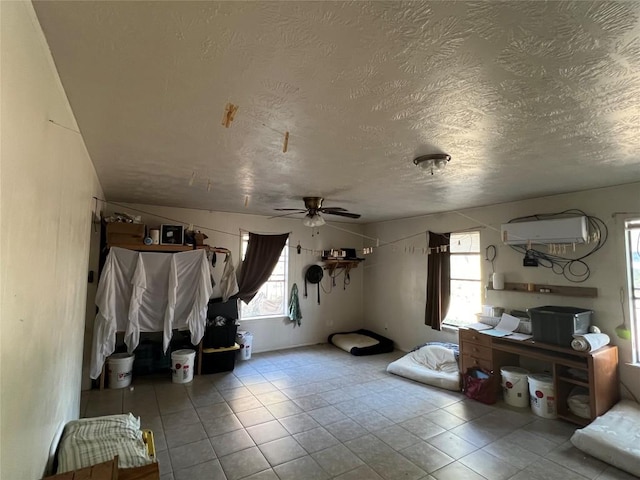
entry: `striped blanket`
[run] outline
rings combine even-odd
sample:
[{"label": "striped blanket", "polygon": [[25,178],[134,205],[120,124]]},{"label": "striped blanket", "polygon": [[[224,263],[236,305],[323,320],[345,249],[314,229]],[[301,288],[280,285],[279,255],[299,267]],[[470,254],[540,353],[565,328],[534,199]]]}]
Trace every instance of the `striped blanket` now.
[{"label": "striped blanket", "polygon": [[146,447],[142,439],[142,433],[139,419],[130,414],[126,414],[82,419],[70,422],[66,425],[60,444],[58,456],[58,473],[62,473],[75,470],[111,460],[117,455],[119,468],[129,468],[141,466],[152,463],[153,459],[148,455]]}]

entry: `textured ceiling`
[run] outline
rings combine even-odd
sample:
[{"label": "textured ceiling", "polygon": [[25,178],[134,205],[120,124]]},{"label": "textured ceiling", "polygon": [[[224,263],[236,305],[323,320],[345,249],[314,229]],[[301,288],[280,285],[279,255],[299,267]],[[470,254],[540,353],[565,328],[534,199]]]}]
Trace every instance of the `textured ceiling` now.
[{"label": "textured ceiling", "polygon": [[[325,206],[341,206],[362,214],[361,223],[453,210],[582,189],[640,181],[640,2],[571,1],[455,2],[451,1],[395,2],[84,2],[42,1],[34,5],[105,194],[109,200],[270,215],[274,208],[302,206],[302,195],[325,196]],[[444,151],[453,157],[445,171],[431,175],[411,164],[415,154]],[[220,124],[228,102],[240,106],[229,129]],[[289,152],[282,153],[284,132],[290,131]]]}]

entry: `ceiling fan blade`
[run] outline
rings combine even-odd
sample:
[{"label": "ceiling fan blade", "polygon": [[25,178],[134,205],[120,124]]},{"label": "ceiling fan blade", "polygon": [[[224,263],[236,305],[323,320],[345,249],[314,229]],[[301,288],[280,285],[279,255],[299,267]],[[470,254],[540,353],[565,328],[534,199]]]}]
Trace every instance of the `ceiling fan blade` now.
[{"label": "ceiling fan blade", "polygon": [[306,209],[294,208],[276,208],[273,210],[280,211],[294,211],[299,213],[303,213],[307,211]]},{"label": "ceiling fan blade", "polygon": [[[294,215],[298,215],[307,211],[305,210],[295,210],[297,211],[292,211],[288,213],[286,213],[279,215],[268,217],[268,219],[280,218],[287,217]],[[292,210],[294,209],[290,209],[288,210]]]},{"label": "ceiling fan blade", "polygon": [[361,217],[361,215],[359,214],[352,213],[348,212],[336,211],[324,211],[323,209],[323,213],[351,218],[352,218],[356,219]]},{"label": "ceiling fan blade", "polygon": [[345,212],[348,211],[344,208],[340,207],[322,207],[320,210],[320,211],[330,213],[328,212],[335,211],[341,211]]}]

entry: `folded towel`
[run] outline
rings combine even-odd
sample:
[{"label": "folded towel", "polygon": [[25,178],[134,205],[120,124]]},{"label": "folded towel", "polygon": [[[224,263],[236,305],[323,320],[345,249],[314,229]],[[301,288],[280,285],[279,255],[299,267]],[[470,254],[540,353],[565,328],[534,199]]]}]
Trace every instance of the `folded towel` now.
[{"label": "folded towel", "polygon": [[571,343],[571,347],[575,350],[580,351],[590,352],[598,349],[610,343],[610,338],[608,335],[601,333],[589,333],[591,334],[578,335],[574,335],[574,338]]}]

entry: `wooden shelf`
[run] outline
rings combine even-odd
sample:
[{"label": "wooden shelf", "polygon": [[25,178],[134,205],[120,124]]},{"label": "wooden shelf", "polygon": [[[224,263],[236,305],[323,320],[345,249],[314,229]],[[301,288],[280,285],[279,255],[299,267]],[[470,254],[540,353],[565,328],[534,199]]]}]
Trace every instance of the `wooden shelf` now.
[{"label": "wooden shelf", "polygon": [[[597,288],[587,287],[559,286],[555,285],[539,284],[517,283],[505,283],[503,290],[495,290],[491,281],[488,286],[488,290],[517,292],[542,295],[574,296],[573,297],[593,298],[597,297]],[[550,290],[548,291],[540,291],[542,290]]]},{"label": "wooden shelf", "polygon": [[499,351],[520,355],[547,363],[553,363],[561,360],[562,365],[572,368],[585,369],[587,365],[586,358],[581,358],[570,353],[559,352],[552,350],[548,350],[538,344],[529,343],[524,341],[517,344],[512,342],[503,342],[501,337],[500,339],[493,339],[493,349]]},{"label": "wooden shelf", "polygon": [[216,353],[239,350],[240,348],[239,344],[238,343],[234,343],[234,345],[230,347],[208,348],[202,348],[202,353],[206,354],[215,353]]},{"label": "wooden shelf", "polygon": [[583,418],[576,415],[570,412],[564,413],[558,413],[557,416],[559,418],[567,421],[584,427],[588,425],[593,420]]},{"label": "wooden shelf", "polygon": [[108,248],[116,247],[139,251],[158,252],[179,252],[192,250],[195,248],[192,246],[178,245],[147,245],[140,243],[142,244],[108,244]]},{"label": "wooden shelf", "polygon": [[331,259],[323,260],[324,268],[328,270],[331,276],[336,269],[344,269],[346,274],[348,274],[350,270],[357,267],[359,263],[364,260],[349,260]]},{"label": "wooden shelf", "polygon": [[152,245],[138,244],[125,244],[113,243],[107,245],[108,248],[115,247],[138,251],[157,252],[181,252],[202,249],[219,253],[229,253],[229,249],[218,247],[214,247],[207,245],[200,245],[196,246],[186,245],[164,245],[156,244]]},{"label": "wooden shelf", "polygon": [[564,382],[578,386],[583,386],[581,387],[589,388],[589,384],[588,381],[586,381],[580,380],[565,376],[560,376],[559,375],[558,380]]}]

